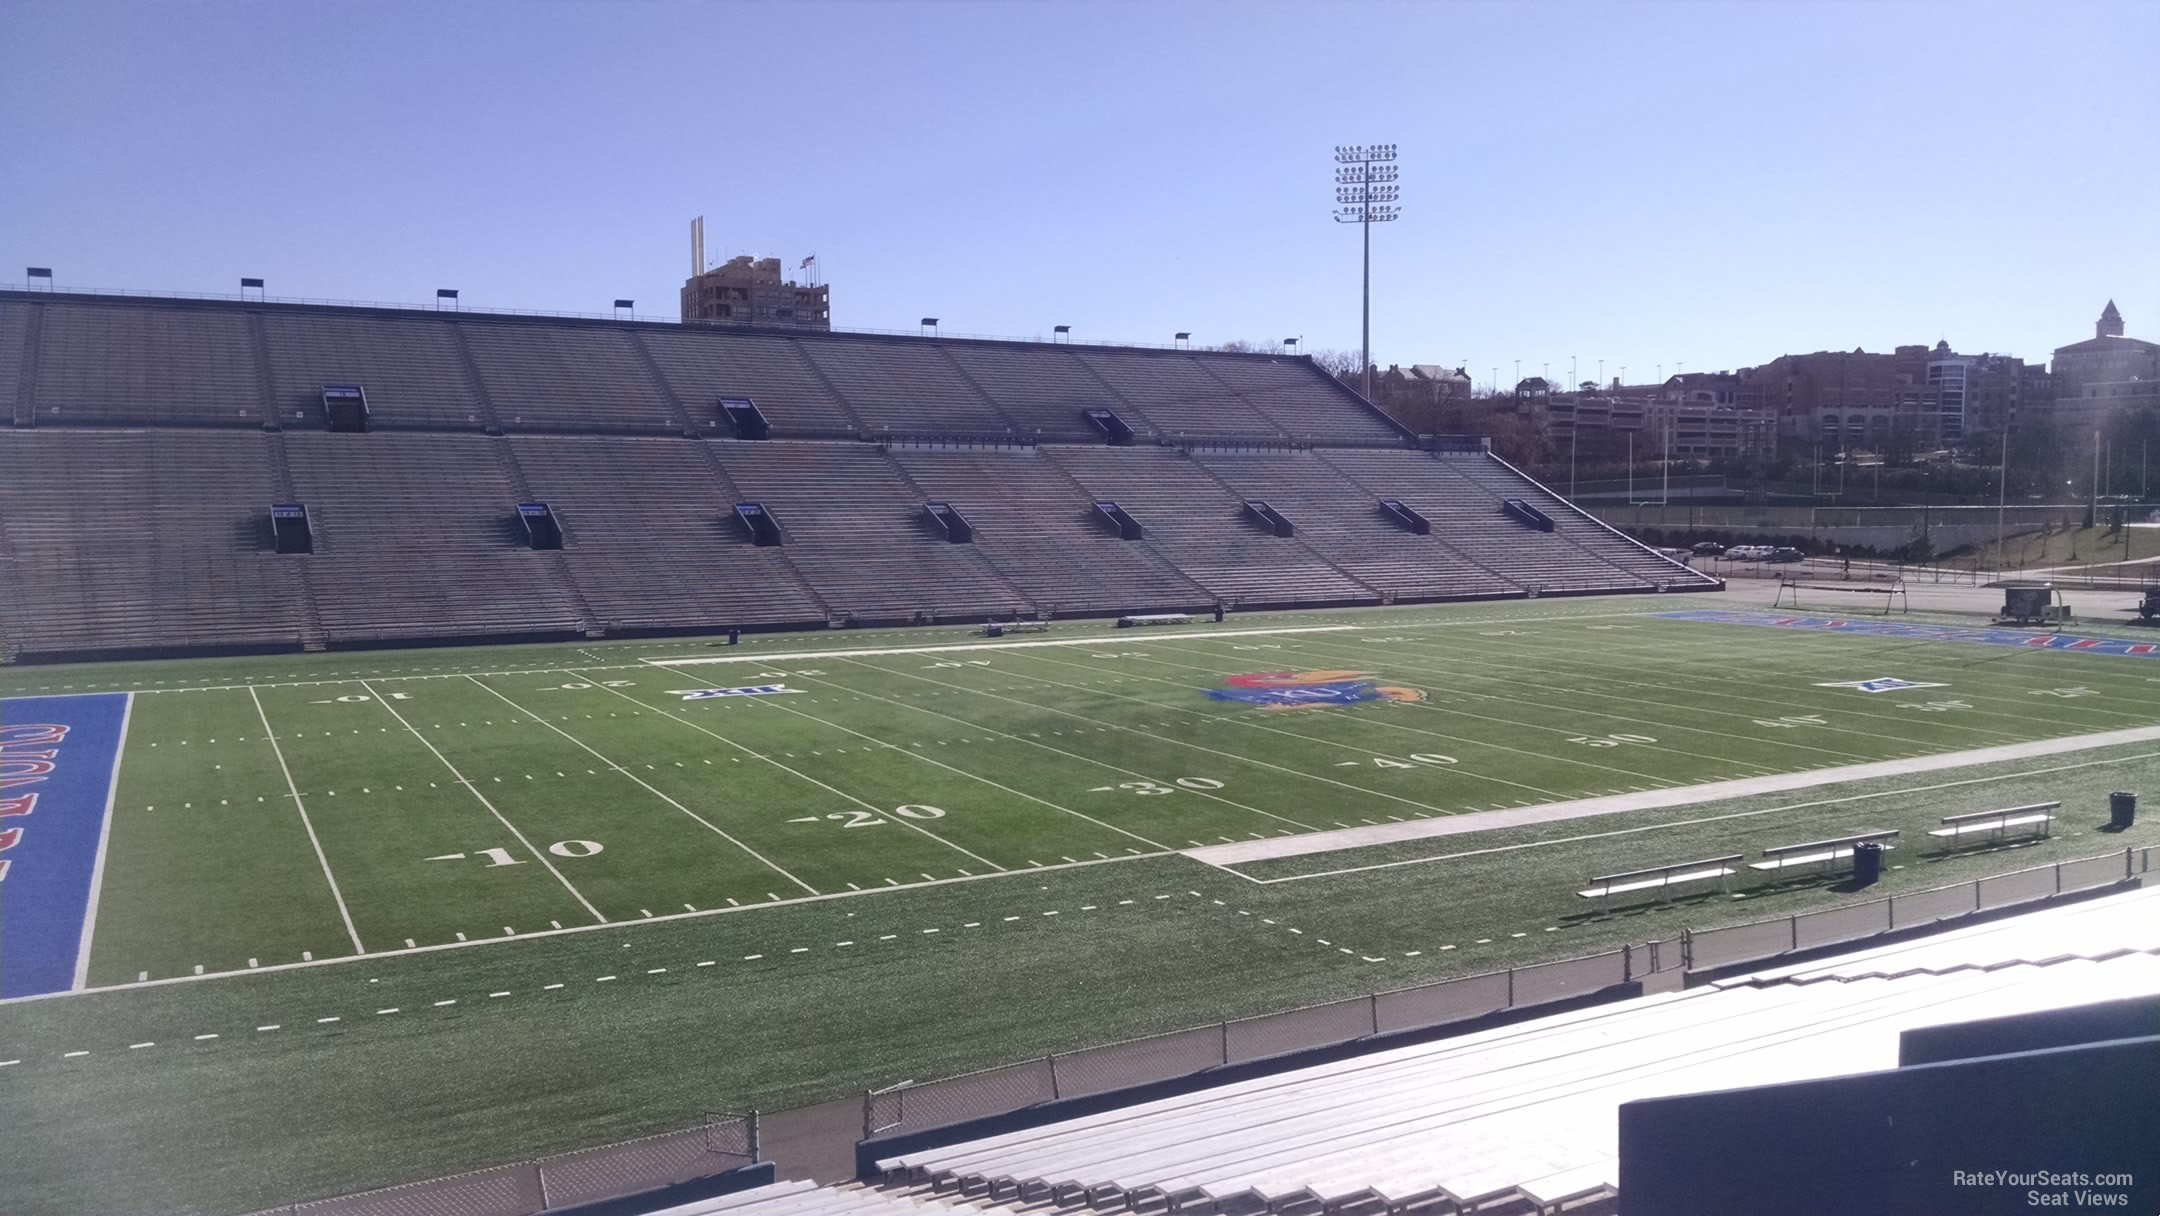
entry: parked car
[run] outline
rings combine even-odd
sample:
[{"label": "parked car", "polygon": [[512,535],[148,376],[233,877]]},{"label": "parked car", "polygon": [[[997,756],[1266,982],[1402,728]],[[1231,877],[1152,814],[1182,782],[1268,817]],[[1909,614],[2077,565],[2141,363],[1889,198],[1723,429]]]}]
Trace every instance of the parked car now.
[{"label": "parked car", "polygon": [[1766,560],[1773,563],[1794,563],[1804,561],[1806,556],[1801,550],[1792,547],[1778,546],[1771,551]]},{"label": "parked car", "polygon": [[1774,550],[1771,546],[1749,545],[1733,546],[1726,550],[1723,555],[1727,560],[1742,561],[1761,561],[1770,557]]},{"label": "parked car", "polygon": [[1704,556],[1717,556],[1726,552],[1725,546],[1717,542],[1711,541],[1702,541],[1692,546],[1692,551],[1695,555]]},{"label": "parked car", "polygon": [[2150,622],[2160,615],[2160,587],[2156,587],[2147,590],[2138,609],[2141,619]]}]

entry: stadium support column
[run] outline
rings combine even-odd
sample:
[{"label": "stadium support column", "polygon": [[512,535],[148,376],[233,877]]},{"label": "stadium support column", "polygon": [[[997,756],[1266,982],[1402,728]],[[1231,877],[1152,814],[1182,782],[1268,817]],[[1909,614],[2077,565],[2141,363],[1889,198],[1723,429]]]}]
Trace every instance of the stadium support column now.
[{"label": "stadium support column", "polygon": [[1338,145],[1336,149],[1337,207],[1333,215],[1337,223],[1358,223],[1362,229],[1363,263],[1361,326],[1361,373],[1364,397],[1369,401],[1372,397],[1372,363],[1370,349],[1370,230],[1373,223],[1391,222],[1399,217],[1396,157],[1396,144]]}]

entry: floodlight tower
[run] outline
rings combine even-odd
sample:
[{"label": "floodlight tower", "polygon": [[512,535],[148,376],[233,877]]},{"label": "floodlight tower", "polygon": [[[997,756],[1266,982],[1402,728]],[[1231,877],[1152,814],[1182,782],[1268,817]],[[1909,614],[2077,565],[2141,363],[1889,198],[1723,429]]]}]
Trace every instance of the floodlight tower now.
[{"label": "floodlight tower", "polygon": [[1337,195],[1336,222],[1359,224],[1363,240],[1362,379],[1364,396],[1372,398],[1370,343],[1370,229],[1373,224],[1393,221],[1399,217],[1396,158],[1396,144],[1338,145],[1335,150]]}]

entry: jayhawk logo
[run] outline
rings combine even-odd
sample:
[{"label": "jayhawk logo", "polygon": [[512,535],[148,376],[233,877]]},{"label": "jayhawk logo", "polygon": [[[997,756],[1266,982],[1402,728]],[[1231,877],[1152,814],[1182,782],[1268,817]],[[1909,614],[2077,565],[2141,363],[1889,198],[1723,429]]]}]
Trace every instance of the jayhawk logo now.
[{"label": "jayhawk logo", "polygon": [[1319,671],[1244,674],[1226,678],[1226,687],[1206,691],[1210,699],[1239,702],[1271,710],[1279,710],[1352,705],[1378,701],[1421,702],[1427,699],[1424,690],[1374,683],[1371,673],[1351,670],[1323,670]]}]

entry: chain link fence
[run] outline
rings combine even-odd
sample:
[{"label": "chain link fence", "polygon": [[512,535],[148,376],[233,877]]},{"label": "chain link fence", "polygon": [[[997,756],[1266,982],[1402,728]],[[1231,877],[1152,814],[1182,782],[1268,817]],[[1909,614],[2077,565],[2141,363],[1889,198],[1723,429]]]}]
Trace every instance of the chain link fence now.
[{"label": "chain link fence", "polygon": [[1711,969],[1864,938],[1986,910],[2120,882],[2151,870],[2151,848],[2081,859],[1811,913],[1681,934],[1590,956],[1530,965],[1134,1039],[935,1081],[910,1082],[864,1095],[864,1137],[905,1134],[1016,1112],[1048,1102],[1187,1077],[1218,1069],[1399,1032],[1429,1029],[1495,1013],[1563,1001],[1668,971]]},{"label": "chain link fence", "polygon": [[[1433,1028],[1505,1011],[1571,999],[1663,972],[1717,968],[2118,883],[2152,871],[2149,846],[2013,872],[1945,887],[1772,920],[1696,931],[1594,955],[1474,975],[1150,1036],[863,1094],[864,1137],[917,1132],[1026,1109],[1062,1099],[1089,1096],[1387,1034]],[[757,1113],[710,1112],[701,1125],[595,1148],[260,1212],[254,1216],[527,1216],[728,1172],[758,1161]]]},{"label": "chain link fence", "polygon": [[758,1161],[757,1113],[709,1112],[701,1125],[592,1148],[361,1193],[265,1210],[254,1216],[528,1216],[721,1174]]}]

